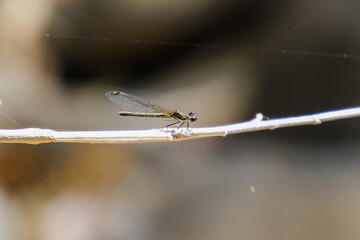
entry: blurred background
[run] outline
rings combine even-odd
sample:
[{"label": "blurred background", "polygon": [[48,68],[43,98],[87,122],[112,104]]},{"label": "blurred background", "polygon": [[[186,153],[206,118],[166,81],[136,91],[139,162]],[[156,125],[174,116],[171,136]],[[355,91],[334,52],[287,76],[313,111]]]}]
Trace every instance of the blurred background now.
[{"label": "blurred background", "polygon": [[[160,105],[186,112],[195,111],[199,119],[195,127],[219,125],[250,120],[259,112],[271,118],[300,115],[360,105],[358,96],[360,69],[360,33],[358,25],[360,2],[345,0],[316,1],[278,0],[268,2],[256,0],[223,1],[203,0],[194,1],[130,0],[1,0],[0,5],[0,129],[36,127],[60,130],[108,130],[162,128],[166,123],[160,119],[118,118],[118,109],[103,96],[108,90],[120,90],[142,97]],[[319,126],[308,126],[172,143],[112,145],[66,144],[47,144],[34,146],[15,144],[0,144],[0,239],[45,240],[182,239],[278,239],[355,239],[360,237],[360,209],[359,118],[326,123]]]}]

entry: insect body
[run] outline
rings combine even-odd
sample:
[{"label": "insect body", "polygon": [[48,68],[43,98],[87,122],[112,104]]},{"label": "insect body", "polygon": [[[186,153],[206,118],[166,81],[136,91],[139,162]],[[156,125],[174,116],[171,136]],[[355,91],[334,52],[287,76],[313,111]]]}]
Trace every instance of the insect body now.
[{"label": "insect body", "polygon": [[169,110],[151,103],[150,102],[136,96],[119,91],[110,91],[105,94],[108,99],[112,102],[118,106],[122,108],[123,111],[119,112],[120,116],[145,117],[160,118],[171,118],[177,121],[177,122],[167,125],[167,127],[177,124],[181,122],[180,128],[186,121],[187,125],[187,129],[189,127],[189,123],[193,123],[198,120],[194,112],[191,112],[187,115],[184,113],[177,110]]}]

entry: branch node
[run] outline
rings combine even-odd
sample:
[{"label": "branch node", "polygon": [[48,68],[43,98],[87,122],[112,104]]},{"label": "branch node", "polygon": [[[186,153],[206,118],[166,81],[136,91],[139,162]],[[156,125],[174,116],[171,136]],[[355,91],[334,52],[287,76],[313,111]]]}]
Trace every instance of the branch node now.
[{"label": "branch node", "polygon": [[264,119],[264,115],[261,113],[257,113],[255,116],[255,117],[252,121],[256,122],[260,122]]},{"label": "branch node", "polygon": [[173,139],[177,139],[176,140],[189,138],[193,135],[194,135],[192,131],[190,129],[184,130],[185,129],[181,129],[179,130],[172,130],[171,133],[171,137],[172,135]]},{"label": "branch node", "polygon": [[322,122],[319,118],[315,117],[312,119],[314,120],[314,124],[317,125],[321,124]]},{"label": "branch node", "polygon": [[275,130],[281,126],[277,124],[271,127],[270,128],[269,130],[273,131],[274,130]]}]

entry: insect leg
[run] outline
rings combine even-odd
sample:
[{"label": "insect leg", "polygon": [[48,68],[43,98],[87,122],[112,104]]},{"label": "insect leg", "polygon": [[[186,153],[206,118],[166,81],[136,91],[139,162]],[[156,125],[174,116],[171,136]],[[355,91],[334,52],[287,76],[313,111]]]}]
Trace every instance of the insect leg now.
[{"label": "insect leg", "polygon": [[178,129],[182,127],[184,125],[185,121],[183,121],[180,125],[179,127],[178,125]]},{"label": "insect leg", "polygon": [[178,122],[172,123],[166,126],[167,127],[174,125],[179,123],[181,121],[176,121]]}]

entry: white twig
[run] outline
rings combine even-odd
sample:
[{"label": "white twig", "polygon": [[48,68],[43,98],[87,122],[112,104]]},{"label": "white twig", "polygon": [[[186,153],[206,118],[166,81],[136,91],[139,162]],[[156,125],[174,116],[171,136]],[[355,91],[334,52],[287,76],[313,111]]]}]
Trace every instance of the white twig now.
[{"label": "white twig", "polygon": [[153,142],[158,142],[175,141],[200,138],[217,136],[221,136],[225,137],[229,134],[257,131],[266,129],[273,130],[279,128],[304,125],[317,125],[323,122],[349,118],[360,117],[360,107],[351,108],[326,112],[301,116],[276,119],[264,120],[262,114],[257,114],[253,120],[245,122],[213,127],[181,129],[156,129],[128,131],[58,131],[47,129],[32,128],[9,130],[0,130],[0,143],[22,143],[35,144],[55,142],[82,143],[130,143]]}]

